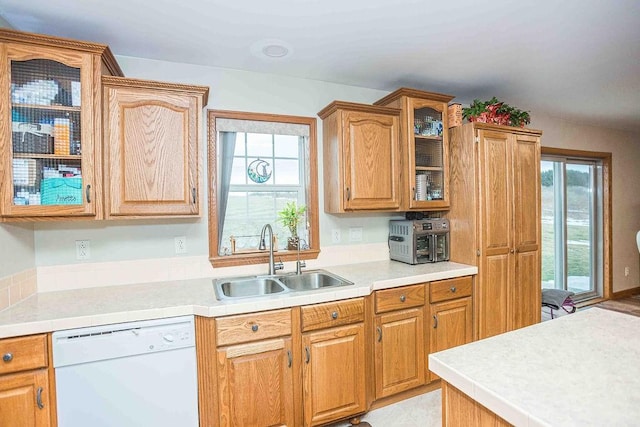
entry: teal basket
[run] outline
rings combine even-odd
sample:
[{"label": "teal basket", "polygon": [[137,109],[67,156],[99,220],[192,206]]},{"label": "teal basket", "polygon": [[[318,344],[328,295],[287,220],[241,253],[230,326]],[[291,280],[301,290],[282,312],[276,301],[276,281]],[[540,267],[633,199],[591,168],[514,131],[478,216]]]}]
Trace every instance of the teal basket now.
[{"label": "teal basket", "polygon": [[82,178],[47,178],[41,180],[41,205],[79,205],[83,203],[82,194]]}]

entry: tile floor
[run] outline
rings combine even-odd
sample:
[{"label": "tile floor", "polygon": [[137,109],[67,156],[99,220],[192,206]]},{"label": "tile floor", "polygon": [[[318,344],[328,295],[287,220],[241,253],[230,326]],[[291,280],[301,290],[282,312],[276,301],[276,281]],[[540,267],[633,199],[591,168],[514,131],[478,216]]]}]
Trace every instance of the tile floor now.
[{"label": "tile floor", "polygon": [[[365,421],[373,427],[438,427],[442,425],[441,416],[441,392],[439,389],[432,392],[427,393],[390,405],[371,411],[362,417],[362,421]],[[331,425],[331,427],[346,427],[352,425],[347,422],[343,422]]]}]

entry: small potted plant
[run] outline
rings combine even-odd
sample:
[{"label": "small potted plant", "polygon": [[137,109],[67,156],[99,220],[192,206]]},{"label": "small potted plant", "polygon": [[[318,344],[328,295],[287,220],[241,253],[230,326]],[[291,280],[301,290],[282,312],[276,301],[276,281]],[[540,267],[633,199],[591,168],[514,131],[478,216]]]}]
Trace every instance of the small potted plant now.
[{"label": "small potted plant", "polygon": [[298,239],[297,228],[300,221],[303,217],[306,210],[306,206],[299,206],[294,202],[288,202],[283,209],[278,212],[278,221],[282,223],[282,225],[288,228],[291,234],[287,242],[287,250],[298,250]]},{"label": "small potted plant", "polygon": [[468,108],[462,108],[463,117],[471,122],[477,122],[490,123],[507,126],[523,127],[531,122],[529,112],[520,110],[505,103],[500,101],[495,96],[488,101],[483,102],[477,99],[473,101]]}]

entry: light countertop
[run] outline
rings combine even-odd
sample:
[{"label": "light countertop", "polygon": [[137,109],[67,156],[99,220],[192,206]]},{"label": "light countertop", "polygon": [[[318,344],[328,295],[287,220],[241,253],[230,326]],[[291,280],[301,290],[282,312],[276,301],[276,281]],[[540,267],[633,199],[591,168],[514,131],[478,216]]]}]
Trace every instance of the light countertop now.
[{"label": "light countertop", "polygon": [[640,318],[599,308],[591,308],[518,330],[429,355],[429,368],[449,383],[510,423],[519,426],[637,426],[640,418]]},{"label": "light countertop", "polygon": [[193,314],[210,317],[253,312],[366,296],[375,290],[431,281],[477,274],[477,267],[449,262],[415,265],[415,266],[388,260],[385,261],[335,266],[322,268],[355,283],[349,286],[283,294],[221,301],[216,300],[212,278],[135,284],[52,292],[38,293],[0,313],[0,338],[40,333],[73,328]]}]

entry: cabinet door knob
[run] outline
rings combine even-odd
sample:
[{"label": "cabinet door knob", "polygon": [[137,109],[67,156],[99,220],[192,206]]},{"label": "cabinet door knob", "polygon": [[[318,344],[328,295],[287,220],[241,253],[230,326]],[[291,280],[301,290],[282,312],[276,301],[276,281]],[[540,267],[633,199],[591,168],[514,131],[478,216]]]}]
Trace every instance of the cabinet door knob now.
[{"label": "cabinet door knob", "polygon": [[253,332],[257,332],[259,328],[260,327],[256,324],[253,324],[251,328]]},{"label": "cabinet door knob", "polygon": [[400,301],[404,303],[406,301],[406,297],[405,295],[401,295],[400,297]]},{"label": "cabinet door knob", "polygon": [[338,312],[334,311],[331,315],[332,319],[334,319],[334,320],[338,318]]},{"label": "cabinet door knob", "polygon": [[11,353],[7,353],[3,355],[3,361],[7,363],[12,361],[13,359],[13,354]]},{"label": "cabinet door knob", "polygon": [[454,293],[455,293],[457,289],[456,288],[455,286],[452,286],[450,289],[451,292]]},{"label": "cabinet door knob", "polygon": [[510,253],[513,254],[514,253],[514,249],[512,249],[514,248],[510,249]]}]

